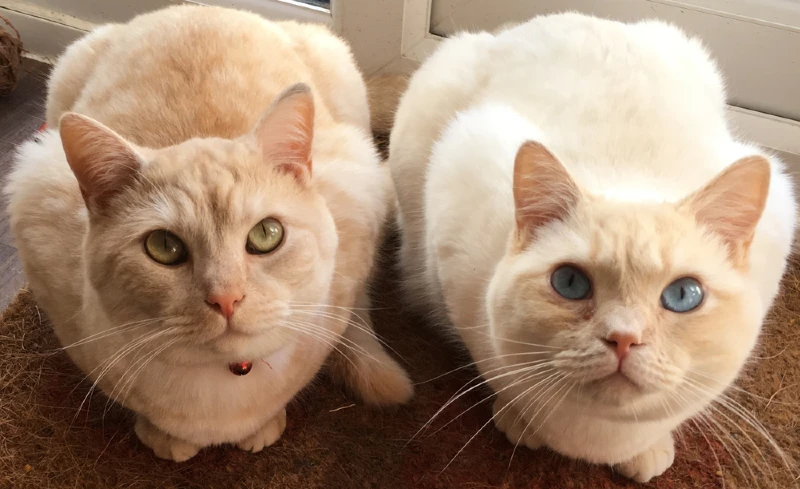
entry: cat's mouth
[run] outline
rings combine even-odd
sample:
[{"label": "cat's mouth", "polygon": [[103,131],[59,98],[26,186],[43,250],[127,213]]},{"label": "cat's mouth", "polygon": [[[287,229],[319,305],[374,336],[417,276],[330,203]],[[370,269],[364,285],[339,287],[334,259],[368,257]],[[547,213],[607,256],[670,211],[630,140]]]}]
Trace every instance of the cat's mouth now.
[{"label": "cat's mouth", "polygon": [[594,379],[583,384],[579,392],[575,394],[576,400],[582,404],[587,404],[594,407],[605,406],[614,412],[621,407],[627,406],[641,398],[646,394],[645,389],[634,380],[620,372],[615,372],[604,377]]},{"label": "cat's mouth", "polygon": [[240,362],[249,361],[256,362],[261,357],[270,355],[286,345],[288,338],[275,334],[274,328],[266,328],[258,330],[247,330],[229,328],[205,342],[204,348],[215,356],[224,358],[229,362]]},{"label": "cat's mouth", "polygon": [[214,338],[215,341],[227,338],[245,338],[258,336],[264,333],[261,331],[245,331],[237,329],[231,328],[226,328],[221,334]]},{"label": "cat's mouth", "polygon": [[641,390],[643,387],[633,379],[629,376],[620,370],[618,370],[605,378],[606,381],[612,383],[613,386],[619,385],[623,385],[636,388]]},{"label": "cat's mouth", "polygon": [[616,371],[608,375],[591,381],[586,386],[590,391],[594,391],[595,395],[604,398],[612,399],[616,402],[624,399],[628,399],[645,393],[645,387],[627,375],[620,371]]},{"label": "cat's mouth", "polygon": [[634,388],[642,390],[645,386],[643,385],[634,378],[624,371],[628,369],[619,369],[616,364],[612,367],[610,364],[603,367],[597,368],[591,373],[581,370],[575,375],[576,379],[580,378],[579,382],[586,387],[590,387],[598,390],[613,389],[616,387],[623,388]]}]

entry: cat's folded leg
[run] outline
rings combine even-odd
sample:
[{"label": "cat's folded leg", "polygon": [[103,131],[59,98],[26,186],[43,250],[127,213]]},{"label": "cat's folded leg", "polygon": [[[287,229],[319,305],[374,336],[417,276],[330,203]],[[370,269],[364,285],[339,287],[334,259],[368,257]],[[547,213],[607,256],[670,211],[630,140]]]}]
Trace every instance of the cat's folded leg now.
[{"label": "cat's folded leg", "polygon": [[195,456],[202,447],[181,439],[172,436],[162,431],[151,423],[144,417],[139,415],[136,422],[135,431],[140,440],[147,446],[153,450],[156,456],[160,458],[177,462],[183,462]]},{"label": "cat's folded leg", "polygon": [[531,429],[529,425],[529,421],[522,417],[515,406],[510,404],[511,400],[499,393],[493,405],[493,421],[498,430],[504,433],[510,442],[516,446],[520,445],[524,445],[531,449],[537,449],[545,444],[532,432],[536,429]]},{"label": "cat's folded leg", "polygon": [[662,474],[673,464],[675,452],[674,447],[674,442],[671,434],[668,435],[658,440],[655,444],[645,451],[626,462],[614,466],[614,469],[623,475],[635,481],[643,483],[648,481]]},{"label": "cat's folded leg", "polygon": [[237,443],[238,448],[255,453],[260,451],[264,448],[272,445],[281,437],[286,427],[286,413],[285,409],[281,409],[279,413],[263,426],[255,433],[241,442]]},{"label": "cat's folded leg", "polygon": [[382,406],[406,403],[413,396],[413,387],[405,370],[392,358],[385,351],[375,333],[369,314],[370,301],[366,291],[361,291],[356,302],[356,308],[336,352],[331,357],[331,369],[333,378],[343,383],[346,388],[369,404]]}]

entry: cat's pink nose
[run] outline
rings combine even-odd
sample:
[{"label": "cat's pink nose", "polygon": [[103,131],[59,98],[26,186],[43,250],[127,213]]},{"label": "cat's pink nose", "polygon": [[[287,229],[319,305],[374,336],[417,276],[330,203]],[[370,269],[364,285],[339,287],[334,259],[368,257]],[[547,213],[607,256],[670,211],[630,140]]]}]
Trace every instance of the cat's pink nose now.
[{"label": "cat's pink nose", "polygon": [[230,292],[228,293],[212,294],[207,297],[206,302],[221,314],[228,320],[230,320],[234,313],[236,306],[244,299],[244,294],[239,292]]},{"label": "cat's pink nose", "polygon": [[607,336],[604,341],[609,347],[613,349],[620,363],[626,358],[632,346],[640,345],[638,338],[634,335],[629,333],[620,333],[614,332]]}]

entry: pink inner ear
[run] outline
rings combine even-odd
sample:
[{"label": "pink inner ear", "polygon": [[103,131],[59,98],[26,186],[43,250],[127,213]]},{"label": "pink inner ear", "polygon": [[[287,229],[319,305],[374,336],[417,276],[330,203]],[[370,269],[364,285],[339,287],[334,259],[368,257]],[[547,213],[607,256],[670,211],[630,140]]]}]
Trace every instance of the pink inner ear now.
[{"label": "pink inner ear", "polygon": [[748,247],[765,206],[770,184],[770,164],[764,157],[756,155],[740,159],[729,167],[702,189],[686,200],[690,206],[697,220],[723,239],[729,246],[734,256],[740,250]]},{"label": "pink inner ear", "polygon": [[311,159],[315,113],[313,97],[308,87],[302,83],[288,89],[278,97],[256,126],[255,136],[262,150],[265,161],[287,170],[293,174],[306,173],[310,176],[312,164]]},{"label": "pink inner ear", "polygon": [[135,150],[114,132],[99,123],[81,115],[69,113],[62,117],[59,126],[62,143],[68,163],[76,177],[88,209],[93,212],[101,211],[112,197],[117,194],[134,180],[142,167]]},{"label": "pink inner ear", "polygon": [[518,237],[523,240],[531,239],[536,229],[550,222],[566,218],[579,199],[580,192],[564,167],[553,154],[540,143],[529,141],[522,145],[516,156],[514,172],[514,192]]}]

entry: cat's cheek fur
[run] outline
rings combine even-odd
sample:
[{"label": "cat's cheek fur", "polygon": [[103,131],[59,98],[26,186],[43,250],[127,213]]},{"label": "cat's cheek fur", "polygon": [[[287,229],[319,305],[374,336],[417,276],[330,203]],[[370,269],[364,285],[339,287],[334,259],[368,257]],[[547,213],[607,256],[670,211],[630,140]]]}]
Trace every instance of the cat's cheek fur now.
[{"label": "cat's cheek fur", "polygon": [[[146,255],[142,237],[131,244],[114,236],[120,231],[113,226],[90,225],[85,244],[84,258],[86,263],[88,283],[96,290],[103,308],[122,318],[165,316],[168,310],[171,314],[176,304],[188,304],[188,295],[193,294],[192,277],[191,271],[186,266],[169,267],[155,263]],[[203,296],[197,296],[193,302],[201,301]],[[177,284],[184,285],[176,289]]]}]

